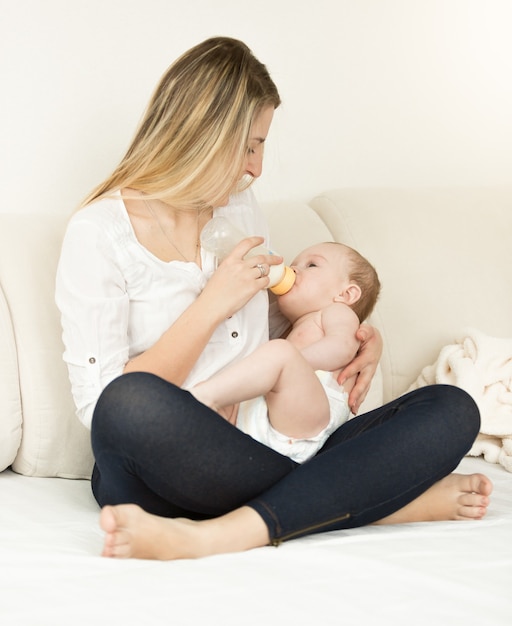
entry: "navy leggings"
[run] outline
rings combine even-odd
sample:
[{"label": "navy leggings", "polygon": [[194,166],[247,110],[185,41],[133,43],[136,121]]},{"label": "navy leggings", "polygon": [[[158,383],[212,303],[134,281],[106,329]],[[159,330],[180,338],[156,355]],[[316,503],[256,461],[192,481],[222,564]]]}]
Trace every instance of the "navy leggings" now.
[{"label": "navy leggings", "polygon": [[479,431],[480,421],[478,409],[470,396],[459,388],[443,385],[425,387],[401,397],[378,409],[354,418],[343,425],[333,434],[315,457],[300,465],[259,443],[230,424],[187,392],[150,373],[129,373],[121,376],[108,385],[98,400],[92,423],[92,444],[96,463],[92,479],[93,492],[99,504],[137,503],[147,511],[161,516],[203,519],[219,516],[243,505],[248,505],[257,511],[268,526],[271,543],[309,534],[370,524],[400,509],[454,469],[469,450]]}]

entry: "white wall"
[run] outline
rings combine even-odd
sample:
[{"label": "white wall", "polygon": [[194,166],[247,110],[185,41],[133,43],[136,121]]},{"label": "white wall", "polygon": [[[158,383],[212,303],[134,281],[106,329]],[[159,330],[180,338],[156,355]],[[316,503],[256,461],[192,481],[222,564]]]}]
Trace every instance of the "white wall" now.
[{"label": "white wall", "polygon": [[211,35],[224,34],[244,39],[268,67],[280,89],[284,103],[275,118],[267,149],[266,170],[256,189],[261,200],[308,199],[319,191],[335,186],[503,185],[512,183],[512,1],[506,0],[159,0],[0,0],[0,169],[1,211],[70,211],[93,185],[109,173],[125,150],[152,89],[169,63],[186,49]]}]

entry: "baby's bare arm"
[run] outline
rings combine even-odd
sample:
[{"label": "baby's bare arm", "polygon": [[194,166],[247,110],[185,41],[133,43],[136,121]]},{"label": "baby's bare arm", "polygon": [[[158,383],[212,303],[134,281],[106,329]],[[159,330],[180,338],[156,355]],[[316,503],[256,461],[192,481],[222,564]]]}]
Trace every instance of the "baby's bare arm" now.
[{"label": "baby's bare arm", "polygon": [[359,349],[360,343],[356,337],[356,333],[359,327],[359,320],[353,310],[348,306],[342,303],[334,303],[321,312],[321,323],[323,335],[319,340],[301,349],[302,354],[315,370],[320,369],[330,371],[335,371],[350,363]]}]

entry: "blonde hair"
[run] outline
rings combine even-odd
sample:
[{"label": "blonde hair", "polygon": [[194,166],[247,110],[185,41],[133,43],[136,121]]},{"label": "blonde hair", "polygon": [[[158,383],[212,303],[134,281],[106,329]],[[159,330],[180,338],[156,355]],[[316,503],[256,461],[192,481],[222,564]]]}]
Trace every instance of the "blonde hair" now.
[{"label": "blonde hair", "polygon": [[260,111],[267,106],[278,107],[281,101],[277,89],[264,65],[258,61],[242,41],[225,37],[217,37],[209,39],[187,51],[171,65],[163,76],[152,97],[130,147],[114,172],[85,199],[84,204],[121,189],[129,187],[143,192],[150,197],[164,200],[177,208],[199,210],[236,191],[246,152],[251,124]]}]

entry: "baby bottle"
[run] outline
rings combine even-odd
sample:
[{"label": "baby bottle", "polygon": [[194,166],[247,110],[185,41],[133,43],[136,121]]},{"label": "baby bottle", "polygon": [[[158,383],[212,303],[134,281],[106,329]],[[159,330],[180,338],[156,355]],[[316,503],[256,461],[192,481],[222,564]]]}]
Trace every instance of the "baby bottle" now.
[{"label": "baby bottle", "polygon": [[[231,223],[229,220],[221,216],[216,216],[209,221],[204,227],[201,232],[200,238],[201,246],[206,250],[214,253],[218,264],[227,256],[240,241],[248,236]],[[277,295],[281,295],[288,292],[295,282],[295,273],[291,268],[282,264],[269,266],[269,287],[272,292]],[[246,256],[248,257],[260,254],[275,254],[261,245],[250,250]]]}]

